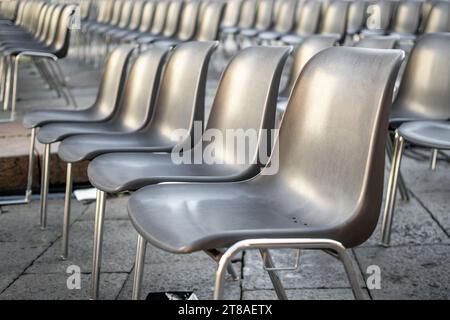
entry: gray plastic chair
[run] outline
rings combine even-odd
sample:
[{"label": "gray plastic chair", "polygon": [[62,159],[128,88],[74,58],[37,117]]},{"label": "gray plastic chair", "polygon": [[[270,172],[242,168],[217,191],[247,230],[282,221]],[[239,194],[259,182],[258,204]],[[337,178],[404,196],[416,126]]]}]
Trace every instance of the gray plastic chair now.
[{"label": "gray plastic chair", "polygon": [[[161,154],[149,153],[114,153],[101,155],[93,160],[88,166],[88,175],[91,183],[98,189],[97,194],[96,226],[94,240],[93,285],[92,297],[97,298],[99,273],[101,260],[102,231],[105,212],[105,200],[106,192],[114,193],[135,190],[146,185],[172,181],[209,182],[245,180],[257,174],[261,168],[263,159],[260,154],[259,145],[265,144],[262,129],[269,130],[274,128],[275,118],[276,99],[283,66],[291,48],[286,47],[251,47],[241,51],[231,61],[222,75],[209,118],[206,130],[218,130],[224,134],[226,129],[256,130],[258,145],[247,145],[248,159],[243,163],[227,163],[225,156],[229,155],[230,150],[223,150],[219,153],[224,156],[224,164],[219,163],[212,165],[191,163],[175,164],[170,153]],[[181,146],[186,147],[182,155],[192,160],[195,154],[200,155],[208,148],[208,143],[199,141],[190,149],[191,141],[198,141],[196,135],[202,132],[203,125],[199,124],[196,128],[191,128],[188,136],[184,142],[180,143],[171,150],[178,150]],[[166,134],[170,135],[179,128],[180,124],[168,124],[164,125]],[[156,147],[152,151],[171,151],[166,148]],[[255,77],[259,80],[257,86],[244,85],[253,83]],[[217,258],[217,254],[210,251],[211,255]]]},{"label": "gray plastic chair", "polygon": [[346,32],[347,36],[351,39],[361,31],[365,26],[366,20],[365,20],[368,1],[352,1],[349,5],[348,13],[347,18],[347,25]]},{"label": "gray plastic chair", "polygon": [[321,2],[313,0],[307,0],[303,5],[300,11],[300,15],[297,19],[297,24],[294,31],[293,35],[286,35],[281,38],[284,43],[289,44],[298,44],[306,37],[316,33],[318,29],[319,25],[321,9]]},{"label": "gray plastic chair", "polygon": [[28,167],[27,186],[24,199],[16,201],[13,204],[27,203],[31,200],[33,171],[35,158],[35,152],[34,154],[36,135],[39,128],[47,124],[61,122],[71,122],[75,123],[86,122],[99,122],[106,121],[112,117],[120,98],[121,93],[125,80],[128,61],[135,46],[129,45],[125,45],[113,51],[108,59],[101,81],[97,97],[93,105],[83,110],[39,110],[30,112],[26,114],[23,120],[24,127],[31,130],[31,137]]},{"label": "gray plastic chair", "polygon": [[[181,1],[176,0],[169,3],[167,7],[167,14],[165,18],[164,26],[159,33],[153,33],[158,31],[153,28],[154,27],[160,27],[155,23],[159,21],[155,21],[153,26],[151,30],[152,34],[143,36],[136,39],[136,42],[141,46],[150,44],[158,40],[169,38],[173,38],[178,31],[180,16],[181,16],[185,6],[189,6],[189,2],[185,3]],[[158,14],[158,4],[157,11],[155,14]]]},{"label": "gray plastic chair", "polygon": [[450,32],[450,3],[445,1],[438,1],[433,7],[427,19],[426,25],[423,33],[449,32]]},{"label": "gray plastic chair", "polygon": [[398,37],[402,40],[414,40],[419,29],[422,6],[422,2],[416,1],[403,1],[398,4],[393,20],[392,25],[392,29],[390,34]]},{"label": "gray plastic chair", "polygon": [[[173,121],[178,121],[181,116],[185,121],[184,127],[188,128],[193,121],[203,122],[203,106],[206,78],[206,74],[209,58],[217,44],[213,42],[192,43],[179,46],[169,58],[162,79],[158,95],[156,95],[157,84],[162,65],[162,60],[168,50],[154,47],[140,56],[133,67],[135,80],[131,79],[125,92],[135,93],[130,95],[127,104],[137,112],[129,116],[139,119],[139,113],[146,113],[145,127],[133,132],[123,133],[119,135],[108,133],[85,134],[68,137],[61,142],[58,152],[60,158],[67,163],[66,193],[64,219],[62,256],[67,259],[68,251],[68,231],[70,219],[70,205],[72,185],[71,172],[72,164],[82,161],[91,160],[104,153],[115,152],[149,151],[156,150],[163,152],[169,152],[177,142],[162,130],[167,124],[168,116],[160,116],[167,110],[173,110]],[[174,98],[181,86],[187,91],[181,98]],[[151,120],[147,117],[151,114],[155,114]],[[149,110],[148,106],[152,106],[154,110]],[[154,86],[147,86],[152,82]],[[141,86],[135,85],[141,82]],[[136,101],[132,101],[133,96]]]},{"label": "gray plastic chair", "polygon": [[[30,152],[28,158],[28,165],[27,186],[24,198],[13,202],[7,202],[13,204],[30,203],[32,192],[34,163],[35,159],[35,152],[36,134],[39,128],[49,123],[62,122],[100,122],[108,120],[112,115],[119,100],[120,96],[125,80],[128,62],[134,47],[129,45],[123,46],[113,51],[108,59],[105,69],[103,73],[97,97],[93,105],[83,110],[39,110],[30,112],[26,114],[23,120],[24,127],[31,130]],[[1,201],[0,204],[6,204]]]},{"label": "gray plastic chair", "polygon": [[261,32],[269,29],[272,25],[273,21],[272,17],[272,13],[274,6],[274,0],[259,0],[255,24],[254,28],[247,28],[240,30],[239,35],[239,39],[241,47],[245,39],[250,39],[255,37]]},{"label": "gray plastic chair", "polygon": [[243,2],[243,0],[228,0],[230,1],[226,1],[226,6],[224,15],[223,20],[221,26],[223,28],[235,27],[238,24],[242,6]]},{"label": "gray plastic chair", "polygon": [[279,298],[287,297],[267,250],[273,248],[319,249],[331,252],[343,263],[356,299],[364,298],[347,250],[364,242],[370,237],[376,225],[382,200],[385,143],[389,109],[396,77],[404,52],[354,48],[329,48],[314,56],[303,70],[293,90],[271,160],[279,163],[279,171],[272,175],[259,175],[250,180],[233,183],[160,185],[146,187],[133,194],[128,203],[129,216],[139,234],[138,238],[132,299],[139,299],[143,273],[146,242],[166,251],[183,254],[215,248],[228,248],[218,261],[214,298],[223,299],[224,271],[236,252],[247,249],[260,249],[263,259]]},{"label": "gray plastic chair", "polygon": [[[406,122],[422,120],[441,120],[446,121],[450,120],[450,92],[447,88],[450,88],[450,61],[447,56],[450,51],[450,34],[439,33],[423,35],[417,42],[411,53],[397,97],[393,104],[390,117],[391,130],[395,130],[401,125]],[[391,175],[389,180],[382,229],[381,245],[389,247],[392,221],[394,212],[395,198],[398,182],[401,176],[400,171],[400,162],[403,139],[396,133],[396,145],[394,146]]]},{"label": "gray plastic chair", "polygon": [[[348,7],[348,2],[337,0],[339,1],[334,1],[328,5],[325,15],[321,22],[319,30],[319,34],[328,35],[337,35],[341,41],[345,36]],[[304,40],[307,35],[307,32],[306,36],[296,35],[290,35],[282,38],[283,42],[288,44],[295,45],[299,44]]]},{"label": "gray plastic chair", "polygon": [[[193,40],[198,41],[214,41],[219,39],[220,28],[220,24],[223,13],[225,7],[225,3],[217,1],[208,4],[205,8],[202,14],[199,18],[197,22],[199,23],[196,28],[196,32]],[[167,39],[155,41],[155,45],[166,46],[174,46],[186,41],[185,39],[179,38],[173,38],[171,39]]]},{"label": "gray plastic chair", "polygon": [[[324,49],[337,45],[339,40],[339,36],[335,35],[315,35],[307,38],[299,45],[295,52],[294,59],[289,75],[289,79],[285,88],[281,91],[279,96],[283,99],[287,99],[289,96],[296,82],[298,77],[306,64],[312,57]],[[286,106],[287,101],[285,102],[284,107]]]},{"label": "gray plastic chair", "polygon": [[278,12],[273,28],[269,31],[265,31],[258,34],[258,41],[260,44],[265,43],[271,43],[274,41],[280,39],[284,35],[290,32],[294,26],[297,1],[295,0],[278,0],[279,5]]},{"label": "gray plastic chair", "polygon": [[[18,72],[20,61],[24,56],[35,57],[51,60],[55,62],[59,59],[63,58],[67,55],[69,47],[70,37],[69,21],[75,12],[75,6],[69,6],[57,5],[54,10],[51,17],[50,24],[46,37],[45,42],[32,44],[22,43],[4,47],[1,53],[4,59],[3,63],[6,69],[6,74],[3,92],[4,111],[10,109],[10,119],[7,121],[13,121],[15,117],[15,110],[17,90]],[[58,71],[57,75],[62,77],[62,72],[58,64],[54,64]]]},{"label": "gray plastic chair", "polygon": [[156,20],[156,13],[157,3],[160,7],[160,11],[164,9],[164,15],[160,14],[165,20],[165,11],[167,7],[167,2],[163,2],[160,6],[158,1],[147,1],[144,5],[142,11],[141,22],[137,30],[132,32],[124,33],[126,34],[121,34],[117,36],[123,42],[131,42],[139,37],[144,35],[149,32],[152,27],[153,21]]}]

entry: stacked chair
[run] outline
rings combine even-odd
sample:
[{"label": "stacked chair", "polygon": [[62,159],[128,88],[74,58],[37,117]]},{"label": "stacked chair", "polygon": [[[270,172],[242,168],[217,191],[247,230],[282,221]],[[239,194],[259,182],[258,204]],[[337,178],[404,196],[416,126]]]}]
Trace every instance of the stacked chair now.
[{"label": "stacked chair", "polygon": [[[222,300],[226,271],[235,279],[237,274],[230,262],[241,250],[258,250],[279,299],[287,299],[271,249],[322,250],[342,262],[355,298],[364,299],[348,250],[364,243],[372,234],[379,219],[382,203],[386,153],[391,163],[382,226],[381,246],[389,246],[397,188],[407,200],[408,191],[399,172],[404,146],[432,149],[431,168],[436,169],[438,152],[450,149],[450,2],[376,1],[256,0],[140,0],[82,1],[80,7],[34,0],[1,3],[0,10],[1,98],[3,108],[14,113],[20,57],[30,55],[48,84],[69,100],[73,99],[65,90],[61,68],[52,62],[67,56],[70,43],[70,19],[78,9],[82,26],[77,35],[75,59],[98,66],[103,72],[95,103],[79,110],[37,110],[26,114],[22,123],[31,133],[27,188],[24,199],[14,203],[30,202],[36,140],[44,145],[40,191],[40,227],[46,229],[49,186],[51,146],[59,142],[58,156],[66,165],[61,258],[69,259],[73,167],[84,160],[90,162],[86,173],[96,192],[91,288],[91,299],[99,299],[99,292],[107,195],[131,192],[128,207],[129,218],[137,233],[137,243],[132,298],[140,300],[147,244],[177,255],[203,251],[217,263],[213,298]],[[235,42],[237,50],[226,56],[226,66],[221,73],[208,118],[204,114],[209,69],[217,48],[228,41]],[[234,147],[212,143],[211,132],[225,134],[229,130],[255,134],[243,146],[246,156],[243,162],[237,160]]]},{"label": "stacked chair", "polygon": [[[40,61],[36,63],[43,76],[47,81],[51,87],[55,87],[57,91],[63,94],[69,103],[69,95],[72,103],[76,104],[69,90],[66,92],[62,91],[61,87],[66,85],[62,71],[56,61],[65,57],[68,53],[70,38],[70,20],[75,11],[75,6],[56,5],[48,4],[42,1],[31,1],[25,3],[22,9],[21,20],[17,24],[4,26],[0,32],[1,38],[0,56],[1,60],[1,76],[2,82],[1,95],[3,106],[3,110],[10,110],[11,113],[9,121],[14,120],[19,65],[21,58],[28,56]],[[54,61],[48,63],[44,60]]]}]

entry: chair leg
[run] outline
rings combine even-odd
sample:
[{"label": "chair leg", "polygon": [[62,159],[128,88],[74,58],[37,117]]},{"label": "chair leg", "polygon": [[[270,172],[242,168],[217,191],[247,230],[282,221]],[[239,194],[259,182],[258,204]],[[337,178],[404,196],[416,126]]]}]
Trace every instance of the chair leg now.
[{"label": "chair leg", "polygon": [[[409,201],[409,194],[404,181],[403,177],[399,171],[398,180],[398,186],[400,194],[402,201]],[[386,149],[389,160],[390,159],[392,165],[393,149],[393,143],[390,134],[388,134],[387,143]]]},{"label": "chair leg", "polygon": [[431,170],[434,171],[436,170],[437,161],[438,153],[438,149],[432,149],[432,153],[430,167]]},{"label": "chair leg", "polygon": [[26,204],[31,201],[34,166],[35,158],[35,154],[34,150],[35,148],[36,132],[36,128],[31,129],[31,139],[29,153],[28,168],[27,181],[27,185],[24,197],[20,199],[0,201],[0,205],[11,205]]},{"label": "chair leg", "polygon": [[134,274],[132,294],[132,300],[140,300],[141,294],[141,290],[143,277],[145,258],[146,249],[147,243],[145,239],[140,235],[138,235],[137,241],[136,258],[135,263]]},{"label": "chair leg", "polygon": [[91,288],[91,299],[95,300],[98,299],[99,288],[100,272],[101,268],[102,250],[103,232],[105,209],[106,197],[106,193],[102,191],[97,189],[96,209],[95,216],[95,228],[94,232],[93,255],[92,269]]},{"label": "chair leg", "polygon": [[263,249],[260,253],[263,253],[265,249],[276,248],[280,249],[285,248],[310,249],[315,249],[322,250],[326,249],[336,251],[344,266],[354,294],[356,299],[364,299],[364,295],[362,290],[357,281],[357,274],[353,268],[351,260],[344,246],[339,242],[329,239],[248,239],[236,243],[227,250],[222,256],[218,264],[216,272],[214,294],[214,300],[220,300],[223,298],[224,284],[226,267],[230,262],[233,256],[240,251],[247,249]]},{"label": "chair leg", "polygon": [[3,109],[4,111],[8,111],[10,104],[11,89],[12,69],[13,69],[11,61],[11,57],[7,57],[5,58],[6,62],[6,66],[5,64],[6,70],[6,76],[4,88],[4,94]]},{"label": "chair leg", "polygon": [[43,231],[46,227],[47,215],[47,199],[49,187],[50,161],[51,144],[45,144],[44,155],[42,161],[41,185],[41,190],[40,223],[41,228]]},{"label": "chair leg", "polygon": [[[276,293],[279,300],[288,300],[285,290],[279,277],[276,271],[272,270],[267,270],[268,273],[275,290]],[[274,264],[271,256],[268,249],[260,249],[260,253],[263,260],[263,262],[267,268],[274,268]]]},{"label": "chair leg", "polygon": [[397,187],[400,167],[402,155],[404,147],[404,139],[396,131],[395,138],[395,142],[394,151],[388,184],[384,214],[383,213],[382,231],[380,245],[387,247],[389,246],[390,240],[391,229],[394,211],[396,196]]},{"label": "chair leg", "polygon": [[73,181],[72,167],[72,163],[67,163],[66,176],[65,200],[64,205],[64,219],[63,223],[62,242],[62,249],[61,258],[65,261],[68,257],[69,233],[70,224],[71,204],[72,189]]}]

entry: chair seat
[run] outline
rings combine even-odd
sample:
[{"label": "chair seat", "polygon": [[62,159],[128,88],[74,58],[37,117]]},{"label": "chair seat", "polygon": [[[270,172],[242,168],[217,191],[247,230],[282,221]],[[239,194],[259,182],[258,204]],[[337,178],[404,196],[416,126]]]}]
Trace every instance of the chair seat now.
[{"label": "chair seat", "polygon": [[137,43],[140,44],[146,44],[151,43],[160,39],[164,39],[164,37],[155,35],[144,35],[146,36],[142,36],[138,38],[137,39]]},{"label": "chair seat", "polygon": [[436,121],[416,121],[401,125],[398,130],[400,135],[408,141],[420,146],[432,148],[443,149],[450,149],[450,122]]},{"label": "chair seat", "polygon": [[389,120],[389,126],[393,129],[399,127],[402,123],[407,122],[421,120],[425,119],[423,114],[415,113],[410,110],[406,108],[396,107],[397,108],[392,108],[390,113]]},{"label": "chair seat", "polygon": [[267,41],[279,39],[281,36],[281,34],[277,32],[269,31],[264,31],[266,32],[261,32],[258,36],[260,39],[265,40],[269,40]]},{"label": "chair seat", "polygon": [[327,226],[334,225],[335,219],[330,211],[328,215],[320,208],[279,186],[264,186],[255,180],[248,182],[209,184],[171,184],[151,186],[142,189],[133,194],[128,203],[128,210],[132,223],[140,234],[152,244],[162,249],[176,253],[186,253],[207,249],[228,247],[238,241],[251,238],[330,238],[346,243],[343,228],[328,229]]},{"label": "chair seat", "polygon": [[39,110],[37,111],[29,112],[24,116],[23,123],[24,127],[28,129],[40,127],[51,122],[88,122],[101,121],[102,119],[101,115],[96,114],[90,110],[82,110],[78,111],[74,110]]},{"label": "chair seat", "polygon": [[241,35],[247,37],[254,37],[260,33],[261,31],[257,29],[242,29],[240,32]]},{"label": "chair seat", "polygon": [[280,39],[285,43],[291,45],[297,45],[303,42],[304,41],[304,37],[296,35],[288,35],[284,36]]},{"label": "chair seat", "polygon": [[[204,164],[177,164],[173,161],[170,153],[163,154],[151,153],[115,153],[102,155],[94,159],[90,164],[88,168],[88,174],[90,182],[101,191],[112,192],[133,191],[148,185],[164,182],[217,182],[241,180],[252,177],[256,174],[258,169],[254,166],[236,165],[218,164],[212,165]],[[124,164],[126,164],[126,170],[124,170]]]},{"label": "chair seat", "polygon": [[236,34],[240,29],[237,27],[225,27],[221,29],[221,32],[225,34]]},{"label": "chair seat", "polygon": [[178,39],[165,39],[163,40],[159,40],[154,42],[155,45],[165,47],[170,47],[175,46],[185,41]]},{"label": "chair seat", "polygon": [[72,163],[85,160],[91,160],[101,154],[107,153],[118,152],[170,152],[173,148],[174,142],[156,132],[136,132],[120,134],[110,134],[78,135],[66,138],[60,145],[58,152],[59,156],[63,161]]},{"label": "chair seat", "polygon": [[126,129],[119,125],[115,122],[97,122],[95,123],[52,123],[45,125],[39,129],[37,136],[38,141],[42,143],[47,144],[54,143],[62,140],[72,135],[81,134],[89,134],[110,132],[112,133],[116,132],[118,133],[125,132]]}]

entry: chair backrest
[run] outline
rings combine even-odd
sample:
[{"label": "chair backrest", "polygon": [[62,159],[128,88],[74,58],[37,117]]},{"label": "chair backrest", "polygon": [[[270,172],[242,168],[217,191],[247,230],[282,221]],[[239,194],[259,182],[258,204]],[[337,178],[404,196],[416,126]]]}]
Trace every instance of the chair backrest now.
[{"label": "chair backrest", "polygon": [[349,6],[347,20],[347,34],[355,34],[361,31],[365,26],[365,21],[367,6],[367,1],[352,1]]},{"label": "chair backrest", "polygon": [[115,117],[122,126],[134,130],[141,128],[149,121],[152,115],[161,74],[163,67],[165,58],[169,50],[168,48],[155,46],[140,54],[130,69],[123,92],[119,107]]},{"label": "chair backrest", "polygon": [[295,14],[297,2],[296,0],[279,0],[280,2],[274,28],[275,31],[281,33],[286,33],[292,30],[294,24]]},{"label": "chair backrest", "polygon": [[53,19],[53,15],[54,11],[57,6],[56,4],[51,4],[47,10],[45,17],[43,21],[43,25],[39,39],[40,43],[41,42],[47,43],[47,39],[52,19]]},{"label": "chair backrest", "polygon": [[[344,246],[348,248],[362,243],[372,234],[377,222],[382,201],[386,135],[388,124],[388,117],[395,81],[404,52],[396,50],[380,50],[344,47],[333,47],[322,51],[312,58],[304,68],[294,87],[285,112],[271,162],[278,160],[279,168],[277,175],[259,175],[251,182],[275,188],[285,196],[283,205],[292,206],[290,213],[301,207],[307,211],[314,208],[309,217],[310,224],[327,222],[331,225],[346,226],[350,231],[344,235],[340,234]],[[288,216],[279,219],[293,219]],[[304,228],[303,224],[298,226]]]},{"label": "chair backrest", "polygon": [[295,32],[297,35],[304,36],[310,35],[316,33],[319,24],[321,7],[321,2],[313,0],[309,0],[304,2],[302,7],[299,13],[299,15]]},{"label": "chair backrest", "polygon": [[270,28],[273,22],[272,16],[272,12],[274,7],[274,0],[259,0],[256,19],[255,28],[259,30],[266,30]]},{"label": "chair backrest", "polygon": [[124,4],[124,1],[122,0],[114,0],[114,3],[111,15],[111,20],[107,23],[112,26],[116,26],[119,24],[121,16],[122,8]]},{"label": "chair backrest", "polygon": [[441,1],[434,4],[428,17],[424,33],[443,32],[450,32],[450,3],[448,2]]},{"label": "chair backrest", "polygon": [[130,0],[126,0],[128,1],[124,1],[124,2],[121,9],[121,13],[118,25],[119,28],[126,28],[128,25],[129,24],[133,8],[134,1]]},{"label": "chair backrest", "polygon": [[143,10],[145,3],[143,0],[139,0],[135,2],[134,3],[133,8],[131,14],[128,29],[133,31],[138,29],[140,25],[142,16],[143,16]]},{"label": "chair backrest", "polygon": [[[151,30],[152,24],[154,20],[155,8],[156,10],[157,2],[155,1],[147,1],[144,6],[142,11],[142,15],[140,24],[139,29],[140,32],[147,32]],[[162,25],[165,24],[163,20]]]},{"label": "chair backrest", "polygon": [[[260,163],[259,152],[260,143],[267,143],[270,147],[270,141],[265,141],[261,135],[268,133],[260,130],[272,130],[275,126],[276,106],[280,80],[284,64],[290,52],[290,47],[272,46],[258,46],[244,49],[234,56],[222,74],[214,100],[207,124],[207,129],[219,130],[225,138],[228,130],[238,130],[242,132],[257,135],[258,145],[245,144],[248,163],[242,165],[256,172],[264,163]],[[233,145],[225,143],[214,148],[215,157],[226,163],[236,163],[236,153]],[[201,148],[208,148],[208,143],[203,142]]]},{"label": "chair backrest", "polygon": [[395,46],[398,40],[398,38],[393,36],[392,37],[386,36],[370,36],[372,37],[367,37],[362,39],[353,45],[356,47],[364,48],[381,49],[393,49]]},{"label": "chair backrest", "polygon": [[48,29],[46,34],[46,38],[45,45],[50,46],[54,44],[56,40],[56,36],[63,10],[64,10],[64,5],[57,5],[53,11]]},{"label": "chair backrest", "polygon": [[54,53],[58,58],[62,58],[66,56],[68,52],[70,44],[70,23],[76,10],[76,5],[67,5],[62,12],[60,16],[57,32],[55,38],[53,45]]},{"label": "chair backrest", "polygon": [[421,15],[419,28],[419,32],[422,33],[424,30],[426,26],[429,15],[435,3],[435,1],[432,1],[431,0],[423,2],[421,11]]},{"label": "chair backrest", "polygon": [[[188,130],[191,135],[194,125],[194,121],[204,122],[204,106],[207,72],[211,55],[218,44],[217,42],[185,42],[175,47],[168,59],[165,66],[155,105],[156,106],[154,114],[151,120],[149,128],[170,139],[174,139],[173,132],[180,129]],[[179,138],[183,140],[184,136]]]},{"label": "chair backrest", "polygon": [[348,7],[349,3],[347,1],[337,0],[329,4],[326,10],[326,12],[321,26],[320,33],[325,34],[335,34],[340,35],[341,39],[343,37],[346,31],[346,27],[348,11]]},{"label": "chair backrest", "polygon": [[240,12],[241,12],[242,0],[230,0],[226,2],[226,6],[224,15],[221,27],[233,27],[237,26],[239,20]]},{"label": "chair backrest", "polygon": [[180,17],[180,16],[184,6],[184,2],[176,0],[171,2],[170,3],[167,10],[167,14],[164,27],[163,34],[164,37],[172,37],[177,33]]},{"label": "chair backrest", "polygon": [[92,4],[91,0],[81,0],[80,3],[80,19],[83,21],[89,19],[91,8],[92,10]]},{"label": "chair backrest", "polygon": [[51,6],[50,4],[46,4],[42,9],[39,15],[39,21],[37,25],[37,29],[35,31],[35,37],[39,40],[42,35],[42,33],[44,29],[44,26],[45,20],[47,16],[48,11]]},{"label": "chair backrest", "polygon": [[315,35],[306,38],[298,47],[295,52],[294,59],[289,76],[287,84],[283,91],[279,94],[282,96],[289,96],[294,86],[296,81],[307,62],[315,55],[321,51],[327,48],[334,46],[340,40],[339,36],[335,35]]},{"label": "chair backrest", "polygon": [[156,6],[154,15],[153,19],[153,23],[150,32],[152,34],[161,34],[164,30],[168,14],[168,10],[169,8],[170,2],[166,1],[158,1]]},{"label": "chair backrest", "polygon": [[115,49],[108,55],[102,76],[96,100],[92,108],[104,117],[112,116],[116,109],[120,100],[127,73],[127,69],[128,63],[135,46],[131,45],[121,45]]},{"label": "chair backrest", "polygon": [[191,39],[195,36],[198,18],[199,15],[200,1],[190,1],[185,2],[181,15],[181,19],[179,23],[178,33],[177,34],[177,38],[183,41],[186,41]]},{"label": "chair backrest", "polygon": [[434,34],[426,34],[418,39],[410,54],[398,92],[398,94],[392,108],[396,114],[413,114],[415,118],[426,120],[450,120],[450,61],[449,57],[450,47],[450,34],[446,33],[436,33]]},{"label": "chair backrest", "polygon": [[220,26],[225,7],[225,3],[216,1],[209,3],[205,9],[201,18],[199,22],[200,23],[195,38],[198,41],[211,41],[219,39]]},{"label": "chair backrest", "polygon": [[420,21],[422,2],[414,1],[401,1],[398,5],[396,10],[392,27],[392,31],[400,33],[404,33],[413,34],[417,33],[419,27]]},{"label": "chair backrest", "polygon": [[244,29],[253,27],[255,23],[257,8],[257,2],[254,0],[243,0],[240,17],[239,20],[239,28]]}]

